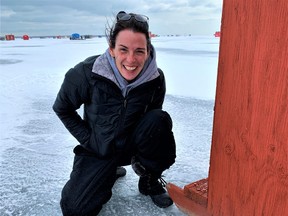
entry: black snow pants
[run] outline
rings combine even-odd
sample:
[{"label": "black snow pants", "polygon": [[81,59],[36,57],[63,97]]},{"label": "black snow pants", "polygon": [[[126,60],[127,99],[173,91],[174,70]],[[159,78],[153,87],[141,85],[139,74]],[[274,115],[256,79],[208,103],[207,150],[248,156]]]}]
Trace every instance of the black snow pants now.
[{"label": "black snow pants", "polygon": [[172,130],[172,120],[167,112],[160,110],[152,110],[144,115],[144,117],[140,120],[132,133],[126,146],[127,148],[119,153],[117,157],[110,159],[100,159],[78,146],[74,149],[75,155],[73,167],[69,180],[64,187],[62,191],[62,195],[60,205],[64,216],[94,216],[98,214],[102,208],[102,205],[109,201],[112,195],[112,188],[116,180],[116,172],[117,166],[130,164],[132,156],[137,155],[137,158],[146,169],[156,173],[161,173],[175,162],[176,154],[176,150],[174,136]]}]

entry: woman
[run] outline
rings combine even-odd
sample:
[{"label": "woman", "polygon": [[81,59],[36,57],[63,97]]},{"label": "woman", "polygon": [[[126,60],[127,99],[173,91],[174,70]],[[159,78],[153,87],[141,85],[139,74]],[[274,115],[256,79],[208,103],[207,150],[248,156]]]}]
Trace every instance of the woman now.
[{"label": "woman", "polygon": [[[164,208],[173,204],[161,181],[161,174],[175,162],[176,155],[174,138],[172,130],[172,121],[168,113],[162,110],[162,106],[165,95],[165,81],[163,72],[157,67],[155,50],[151,44],[149,35],[148,16],[122,12],[117,13],[115,24],[108,31],[107,36],[109,47],[105,53],[99,56],[91,56],[68,71],[53,106],[55,112],[72,135],[80,142],[74,149],[75,157],[70,178],[62,190],[61,205],[63,215],[97,215],[103,206],[112,196],[112,188],[117,178],[126,174],[126,170],[120,166],[131,165],[134,171],[140,176],[138,184],[139,191],[145,195],[149,195],[157,206]],[[75,111],[84,103],[84,112],[83,118]]]}]

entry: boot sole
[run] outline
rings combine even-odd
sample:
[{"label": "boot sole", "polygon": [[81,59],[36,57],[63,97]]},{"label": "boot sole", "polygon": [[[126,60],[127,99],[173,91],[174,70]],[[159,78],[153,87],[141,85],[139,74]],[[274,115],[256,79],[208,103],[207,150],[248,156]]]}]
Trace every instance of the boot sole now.
[{"label": "boot sole", "polygon": [[166,208],[174,204],[173,203],[173,202],[171,198],[169,199],[171,199],[171,203],[170,203],[166,205],[162,205],[156,202],[155,200],[156,199],[152,197],[154,196],[158,196],[156,195],[151,195],[142,191],[139,190],[139,191],[142,195],[149,196],[150,196],[150,197],[152,201],[157,207],[162,208]]}]

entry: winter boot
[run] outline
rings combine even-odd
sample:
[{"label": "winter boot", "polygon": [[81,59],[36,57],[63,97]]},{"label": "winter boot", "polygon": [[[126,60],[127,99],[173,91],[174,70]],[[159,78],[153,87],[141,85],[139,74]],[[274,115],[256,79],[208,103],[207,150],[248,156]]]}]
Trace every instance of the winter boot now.
[{"label": "winter boot", "polygon": [[120,166],[118,168],[117,166],[116,175],[116,179],[118,179],[120,177],[124,177],[126,174],[126,169],[124,167]]},{"label": "winter boot", "polygon": [[165,208],[168,207],[173,204],[173,202],[164,188],[166,184],[166,183],[162,178],[152,174],[148,174],[147,176],[141,177],[140,177],[139,181],[138,186],[140,193],[144,194],[145,195],[149,195],[154,203],[156,205],[161,208]]},{"label": "winter boot", "polygon": [[138,160],[136,157],[132,157],[131,164],[134,171],[140,178],[138,184],[138,188],[140,192],[141,193],[145,195],[149,195],[154,203],[156,205],[161,208],[165,208],[168,207],[173,204],[173,202],[164,188],[166,185],[166,183],[162,177],[161,179],[161,173],[159,174],[153,174],[148,172],[145,168]]}]

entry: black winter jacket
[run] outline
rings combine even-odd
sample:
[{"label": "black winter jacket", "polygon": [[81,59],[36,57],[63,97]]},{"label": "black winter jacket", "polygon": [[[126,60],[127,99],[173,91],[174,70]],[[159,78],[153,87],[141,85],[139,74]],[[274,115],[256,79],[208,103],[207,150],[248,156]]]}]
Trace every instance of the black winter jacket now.
[{"label": "black winter jacket", "polygon": [[[147,112],[153,109],[162,109],[166,89],[165,84],[165,80],[163,72],[158,68],[160,75],[155,79],[142,84],[131,90],[125,98],[118,86],[112,81],[102,76],[96,74],[92,72],[93,63],[98,56],[93,56],[80,63],[66,73],[65,78],[53,106],[53,109],[68,130],[79,142],[82,147],[101,158],[112,157],[116,151],[125,147],[125,141],[139,119]],[[83,118],[76,112],[84,103],[84,113]]]}]

